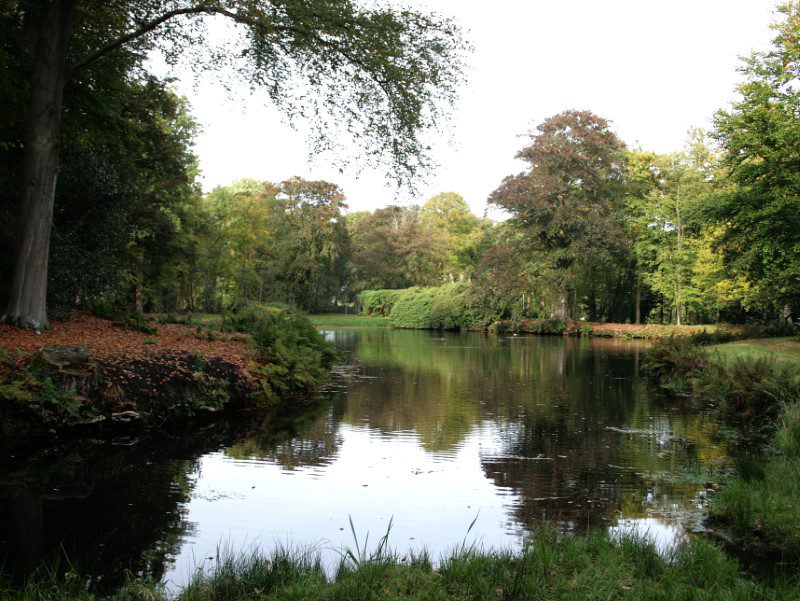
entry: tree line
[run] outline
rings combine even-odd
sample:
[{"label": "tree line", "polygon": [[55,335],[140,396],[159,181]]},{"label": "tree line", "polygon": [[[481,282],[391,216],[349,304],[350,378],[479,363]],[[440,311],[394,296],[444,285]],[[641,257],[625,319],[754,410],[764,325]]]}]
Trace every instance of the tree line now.
[{"label": "tree line", "polygon": [[[49,250],[48,305],[56,314],[111,305],[147,311],[223,311],[254,302],[284,302],[312,312],[357,302],[361,291],[449,285],[469,307],[470,319],[545,318],[621,322],[703,323],[794,318],[800,307],[800,138],[797,115],[800,104],[800,1],[783,5],[772,48],[749,57],[741,67],[744,79],[730,108],[717,113],[711,131],[691,130],[683,150],[663,155],[624,145],[607,120],[588,111],[566,111],[541,121],[517,156],[527,168],[505,178],[487,200],[508,216],[497,223],[473,214],[461,194],[442,192],[419,205],[401,203],[370,211],[348,212],[345,195],[335,183],[292,178],[283,182],[244,180],[203,194],[197,183],[198,168],[192,145],[197,128],[186,100],[175,95],[168,83],[142,72],[140,48],[121,46],[86,68],[85,77],[66,84],[61,134],[60,168],[53,212],[53,232]],[[0,295],[13,301],[26,215],[18,190],[24,188],[30,90],[26,77],[33,59],[27,34],[38,13],[21,2],[2,12],[0,102],[0,218]],[[324,27],[342,16],[325,10],[357,10],[348,2],[330,1],[316,12],[285,15]],[[72,36],[78,53],[97,45],[97,23],[83,24]],[[400,159],[411,170],[417,133],[412,134]],[[362,108],[365,115],[393,120],[380,105]],[[392,53],[380,67],[400,79],[411,75],[391,72],[396,56]],[[445,21],[435,28],[443,40],[455,33]],[[451,46],[441,49],[440,61],[456,52]],[[416,51],[423,52],[430,39],[419,39]],[[112,18],[101,11],[91,18]],[[422,87],[436,83],[432,74]],[[425,73],[431,64],[414,66]]]}]

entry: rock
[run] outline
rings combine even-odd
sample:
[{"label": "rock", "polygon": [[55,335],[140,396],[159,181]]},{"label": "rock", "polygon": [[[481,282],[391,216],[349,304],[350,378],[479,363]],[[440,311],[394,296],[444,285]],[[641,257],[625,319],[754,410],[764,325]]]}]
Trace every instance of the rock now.
[{"label": "rock", "polygon": [[70,346],[53,345],[43,347],[37,355],[35,359],[43,369],[54,381],[60,387],[65,390],[70,390],[81,396],[87,396],[95,390],[97,386],[99,372],[97,363],[93,359],[88,348],[81,346]]},{"label": "rock", "polygon": [[110,414],[113,422],[120,423],[130,423],[141,419],[141,415],[135,411],[130,410]]}]

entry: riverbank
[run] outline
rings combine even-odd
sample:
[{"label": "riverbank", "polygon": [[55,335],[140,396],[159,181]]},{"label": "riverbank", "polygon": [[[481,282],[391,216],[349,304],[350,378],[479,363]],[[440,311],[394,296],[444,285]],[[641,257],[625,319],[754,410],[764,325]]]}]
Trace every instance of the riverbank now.
[{"label": "riverbank", "polygon": [[792,336],[788,337],[766,338],[757,338],[710,346],[708,351],[712,358],[722,361],[729,361],[743,359],[755,360],[760,359],[791,363],[800,367],[800,336]]},{"label": "riverbank", "polygon": [[0,411],[3,435],[17,435],[146,426],[176,418],[193,418],[244,404],[276,403],[312,389],[326,379],[336,352],[307,320],[289,309],[263,306],[249,308],[210,327],[184,325],[167,318],[145,320],[132,324],[81,314],[68,321],[53,321],[52,330],[40,334],[0,324]]},{"label": "riverbank", "polygon": [[[533,532],[522,552],[516,554],[461,548],[435,566],[427,555],[409,556],[387,550],[381,541],[376,549],[344,549],[341,563],[333,578],[328,578],[317,555],[279,551],[269,556],[216,557],[216,568],[200,573],[182,590],[170,596],[159,584],[133,580],[110,600],[243,601],[290,599],[318,600],[353,599],[509,600],[558,599],[601,600],[619,598],[643,600],[684,599],[705,599],[780,600],[800,597],[800,586],[796,577],[758,582],[742,571],[739,564],[713,544],[698,538],[664,554],[653,543],[624,535],[612,538],[607,534],[568,536],[546,528]],[[103,598],[88,591],[80,575],[68,569],[64,575],[53,570],[48,578],[30,581],[25,588],[0,587],[0,594],[10,601],[57,599],[65,601],[98,601]]]},{"label": "riverbank", "polygon": [[326,314],[310,314],[306,316],[313,324],[321,328],[343,328],[366,329],[384,329],[392,327],[392,322],[390,318],[373,316],[367,316],[355,314],[346,315],[339,313],[330,313]]},{"label": "riverbank", "polygon": [[723,482],[719,493],[710,507],[709,524],[720,537],[750,554],[769,557],[794,565],[800,564],[800,506],[796,503],[800,495],[800,372],[797,368],[800,355],[800,337],[789,337],[767,340],[738,341],[704,348],[687,339],[676,339],[659,342],[650,351],[646,366],[661,384],[670,388],[679,388],[692,394],[698,403],[712,408],[721,424],[719,434],[731,446],[738,461],[736,474]]}]

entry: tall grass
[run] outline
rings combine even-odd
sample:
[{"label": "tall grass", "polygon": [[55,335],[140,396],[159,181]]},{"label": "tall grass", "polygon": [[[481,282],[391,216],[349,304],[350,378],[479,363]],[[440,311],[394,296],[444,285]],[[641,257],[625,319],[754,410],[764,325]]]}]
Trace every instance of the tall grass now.
[{"label": "tall grass", "polygon": [[646,363],[652,374],[662,382],[674,387],[679,383],[693,391],[701,402],[713,406],[722,427],[721,432],[733,446],[739,459],[737,475],[726,482],[710,507],[710,523],[725,530],[749,551],[779,556],[790,563],[800,563],[800,422],[800,372],[793,363],[779,361],[763,354],[723,360],[686,339],[672,339],[654,344]]},{"label": "tall grass", "polygon": [[[800,587],[796,579],[759,584],[741,572],[739,565],[713,544],[701,538],[679,546],[665,556],[650,541],[626,535],[612,539],[605,532],[582,536],[566,536],[548,527],[534,532],[520,553],[462,549],[442,559],[436,569],[426,556],[401,556],[386,547],[365,557],[354,551],[351,557],[344,557],[333,578],[327,578],[318,556],[277,551],[270,556],[256,555],[222,559],[212,571],[198,574],[190,584],[171,597],[177,601],[235,601],[300,599],[311,601],[374,599],[454,600],[563,599],[599,600],[623,598],[648,600],[685,599],[798,599]],[[93,601],[97,599],[74,582],[39,581],[18,589],[0,589],[8,601],[59,600]],[[151,584],[132,582],[111,599],[115,601],[161,601],[170,598],[162,589]]]}]

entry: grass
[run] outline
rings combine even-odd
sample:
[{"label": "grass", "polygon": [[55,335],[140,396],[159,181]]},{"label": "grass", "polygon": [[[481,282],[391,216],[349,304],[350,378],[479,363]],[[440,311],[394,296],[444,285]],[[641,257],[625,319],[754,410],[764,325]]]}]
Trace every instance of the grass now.
[{"label": "grass", "polygon": [[777,428],[763,457],[748,458],[742,465],[738,475],[723,487],[711,508],[710,521],[724,524],[736,537],[743,541],[745,547],[758,552],[764,551],[794,563],[800,562],[800,461],[800,398],[794,402],[783,404]]},{"label": "grass", "polygon": [[368,328],[370,329],[381,328],[392,328],[392,322],[391,318],[356,315],[336,314],[311,314],[306,316],[314,325],[324,327]]},{"label": "grass", "polygon": [[717,360],[727,362],[743,359],[771,358],[778,361],[794,363],[800,368],[800,337],[788,337],[753,339],[726,343],[708,347],[710,357]]},{"label": "grass", "polygon": [[776,557],[796,566],[800,564],[800,402],[800,344],[797,337],[739,341],[704,348],[685,338],[662,341],[650,349],[646,364],[651,373],[664,384],[691,390],[700,401],[713,407],[721,427],[720,431],[738,457],[737,474],[726,480],[710,508],[709,517],[711,523],[748,552]]},{"label": "grass", "polygon": [[[367,557],[345,552],[333,578],[327,578],[318,556],[277,550],[271,554],[220,558],[215,569],[199,574],[185,588],[170,597],[156,584],[132,581],[111,599],[115,601],[160,601],[171,598],[180,601],[253,601],[301,599],[308,601],[369,599],[452,600],[566,599],[570,600],[633,599],[639,600],[706,599],[798,599],[800,588],[796,575],[759,584],[741,571],[737,562],[704,538],[683,544],[663,556],[650,541],[625,535],[612,539],[605,533],[577,536],[563,535],[547,527],[534,532],[521,553],[481,551],[463,546],[435,567],[426,555],[402,557],[386,548]],[[0,587],[0,597],[9,601],[99,601],[74,574],[56,578],[55,571],[20,588]]]}]

